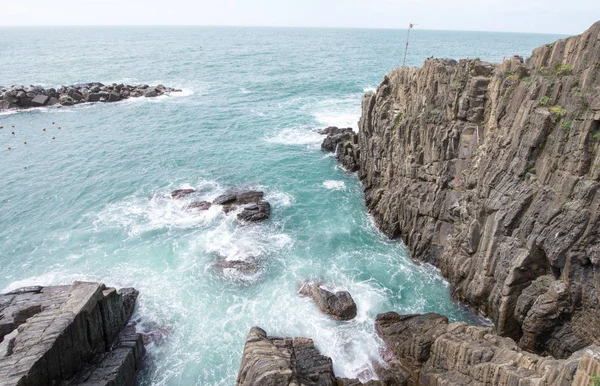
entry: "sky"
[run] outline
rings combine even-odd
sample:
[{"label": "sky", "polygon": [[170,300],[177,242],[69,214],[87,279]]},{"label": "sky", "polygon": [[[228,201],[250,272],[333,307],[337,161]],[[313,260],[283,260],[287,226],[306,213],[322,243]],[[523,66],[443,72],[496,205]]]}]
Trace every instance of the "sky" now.
[{"label": "sky", "polygon": [[462,30],[578,34],[600,19],[600,0],[389,0],[64,0],[0,0],[0,26],[81,25],[204,25],[334,27],[369,28],[406,28],[409,22],[418,23],[417,28],[432,30]]}]

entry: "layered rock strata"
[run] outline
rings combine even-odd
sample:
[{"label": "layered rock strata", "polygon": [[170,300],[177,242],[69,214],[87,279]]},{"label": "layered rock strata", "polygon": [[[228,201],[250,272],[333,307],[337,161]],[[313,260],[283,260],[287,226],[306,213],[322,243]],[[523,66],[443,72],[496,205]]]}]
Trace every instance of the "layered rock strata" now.
[{"label": "layered rock strata", "polygon": [[84,83],[46,89],[40,86],[22,86],[16,85],[6,88],[0,86],[0,110],[17,109],[25,109],[35,107],[53,106],[56,105],[69,106],[91,102],[114,102],[129,98],[144,97],[155,97],[173,92],[180,92],[181,90],[168,87],[161,85],[154,86],[144,85],[137,85],[135,86],[120,84],[105,85],[98,82]]},{"label": "layered rock strata", "polygon": [[600,372],[600,346],[592,346],[574,353],[567,359],[560,360],[536,355],[520,349],[512,339],[500,337],[490,328],[469,326],[465,323],[448,323],[448,319],[438,314],[410,315],[399,315],[394,312],[378,315],[376,321],[377,331],[388,347],[386,358],[389,367],[394,372],[405,378],[408,385],[534,385],[545,386],[592,385],[595,378]]},{"label": "layered rock strata", "polygon": [[302,295],[312,298],[322,312],[328,315],[335,320],[350,320],[355,318],[357,314],[357,307],[350,293],[346,291],[331,292],[318,283],[312,283],[308,282],[302,284],[298,292]]},{"label": "layered rock strata", "polygon": [[368,209],[380,229],[391,238],[402,237],[414,259],[436,265],[452,285],[453,295],[492,319],[500,335],[513,338],[524,350],[565,358],[590,344],[600,344],[600,306],[598,298],[600,289],[600,21],[582,34],[537,48],[526,62],[516,56],[499,65],[472,60],[427,59],[421,68],[399,68],[387,75],[375,93],[365,94],[357,139],[348,138],[337,145],[358,167]]},{"label": "layered rock strata", "polygon": [[35,287],[23,288],[0,296],[0,381],[0,385],[34,386],[56,384],[81,385],[133,385],[145,352],[141,336],[125,326],[133,311],[138,293],[132,288],[117,290],[98,283],[76,282],[69,286]]}]

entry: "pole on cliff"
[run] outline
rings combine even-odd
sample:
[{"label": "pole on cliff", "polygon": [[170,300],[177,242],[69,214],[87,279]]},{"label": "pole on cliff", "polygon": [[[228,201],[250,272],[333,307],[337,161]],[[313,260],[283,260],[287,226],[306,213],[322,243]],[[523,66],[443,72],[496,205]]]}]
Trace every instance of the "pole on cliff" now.
[{"label": "pole on cliff", "polygon": [[408,48],[409,44],[410,30],[417,24],[409,23],[409,26],[407,34],[407,39],[405,49],[403,64],[403,68],[405,66],[407,53]]}]

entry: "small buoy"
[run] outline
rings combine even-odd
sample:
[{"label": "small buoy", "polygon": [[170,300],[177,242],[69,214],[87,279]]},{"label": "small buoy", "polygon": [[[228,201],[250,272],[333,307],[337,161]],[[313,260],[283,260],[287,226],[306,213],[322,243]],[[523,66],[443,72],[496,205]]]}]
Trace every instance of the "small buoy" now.
[{"label": "small buoy", "polygon": [[15,132],[13,130],[12,135],[15,135]]},{"label": "small buoy", "polygon": [[46,131],[46,128],[43,128],[43,131]]},{"label": "small buoy", "polygon": [[3,126],[0,126],[0,129],[3,129]]},{"label": "small buoy", "polygon": [[26,145],[27,143],[25,140],[24,144]]},{"label": "small buoy", "polygon": [[11,147],[9,145],[8,150],[11,150]]},{"label": "small buoy", "polygon": [[53,126],[55,123],[56,122],[52,122]]},{"label": "small buoy", "polygon": [[60,125],[59,127],[58,125],[58,129],[61,129]]},{"label": "small buoy", "polygon": [[14,126],[16,125],[12,125],[12,128],[16,127]]},{"label": "small buoy", "polygon": [[53,136],[52,139],[53,140],[56,138]]}]

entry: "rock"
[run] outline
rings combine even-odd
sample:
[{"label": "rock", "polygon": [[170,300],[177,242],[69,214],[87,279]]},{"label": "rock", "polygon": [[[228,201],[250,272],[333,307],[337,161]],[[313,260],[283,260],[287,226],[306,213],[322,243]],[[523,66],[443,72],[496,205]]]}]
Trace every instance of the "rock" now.
[{"label": "rock", "polygon": [[315,302],[321,311],[326,314],[337,320],[351,320],[357,315],[357,307],[349,292],[345,291],[341,291],[333,293],[323,288],[318,284],[314,283],[304,283],[300,288],[298,292],[305,296],[311,297]]},{"label": "rock", "polygon": [[265,331],[257,327],[252,327],[246,339],[241,364],[237,379],[236,386],[290,386],[294,385],[311,386],[332,386],[336,385],[331,359],[320,354],[311,339],[303,338],[282,338],[268,337]]},{"label": "rock", "polygon": [[120,93],[114,91],[110,93],[108,97],[108,102],[115,102],[120,100],[121,98],[121,97]]},{"label": "rock", "polygon": [[39,94],[40,95],[36,95],[31,101],[31,106],[36,107],[38,107],[45,106],[48,102],[50,98],[48,96]]},{"label": "rock", "polygon": [[6,101],[0,101],[0,110],[6,110],[12,108],[12,106],[10,102]]},{"label": "rock", "polygon": [[265,220],[269,218],[270,214],[270,206],[269,202],[265,201],[259,201],[258,203],[245,206],[241,212],[237,216],[238,219],[247,222],[256,222]]},{"label": "rock", "polygon": [[216,269],[222,273],[226,269],[235,271],[242,275],[247,276],[251,276],[256,274],[259,270],[259,261],[255,258],[250,258],[246,261],[242,260],[223,260],[217,261],[214,265]]},{"label": "rock", "polygon": [[47,104],[48,106],[52,106],[58,104],[59,102],[59,100],[55,97],[50,97],[50,98]]},{"label": "rock", "polygon": [[559,360],[549,357],[543,357],[523,351],[509,338],[502,338],[495,334],[491,328],[469,326],[462,322],[449,324],[447,318],[437,314],[413,315],[401,315],[394,313],[387,313],[376,316],[376,328],[378,333],[393,354],[386,359],[388,367],[378,371],[383,384],[394,379],[398,384],[441,385],[496,385],[500,386],[517,385],[540,385],[565,386],[570,385],[577,377],[589,379],[596,374],[600,374],[600,346],[592,346],[573,354],[569,359]]},{"label": "rock", "polygon": [[350,128],[342,129],[335,127],[330,127],[318,132],[321,134],[326,134],[327,136],[324,140],[321,146],[321,149],[326,151],[335,152],[338,144],[342,143],[350,139],[351,135],[355,132]]},{"label": "rock", "polygon": [[186,197],[190,195],[196,191],[195,189],[178,189],[173,191],[172,190],[171,196],[172,198],[177,199]]},{"label": "rock", "polygon": [[151,88],[149,89],[148,89],[144,92],[144,96],[147,97],[156,97],[158,94],[156,89]]},{"label": "rock", "polygon": [[59,103],[64,106],[70,106],[74,104],[75,103],[73,99],[70,97],[66,95],[61,95],[59,99]]},{"label": "rock", "polygon": [[[96,102],[100,101],[101,97],[102,96],[98,93],[92,92],[88,94],[87,97],[88,102]],[[97,87],[93,88],[91,89],[93,90]]]},{"label": "rock", "polygon": [[[600,92],[600,82],[592,79],[600,65],[600,25],[599,21],[584,33],[537,48],[526,62],[516,56],[500,65],[474,60],[427,59],[421,68],[397,68],[385,77],[376,92],[365,95],[356,140],[351,135],[341,142],[331,139],[323,148],[336,149],[336,156],[351,168],[355,167],[364,190],[366,205],[378,228],[390,238],[402,238],[413,259],[435,265],[450,282],[452,295],[493,320],[499,334],[514,339],[525,349],[564,358],[598,340],[590,330],[600,323],[600,312],[598,275],[600,250],[598,246],[600,223],[600,147],[591,140],[598,131],[600,114],[587,107]],[[542,277],[551,278],[548,286],[542,289],[538,280]],[[584,102],[570,91],[576,87],[579,95],[587,95],[589,100]]]},{"label": "rock", "polygon": [[131,329],[124,328],[134,309],[137,292],[133,289],[114,290],[99,283],[74,282],[71,286],[35,287],[24,288],[0,296],[0,352],[0,379],[2,384],[25,386],[59,384],[77,385],[81,384],[110,385],[134,385],[136,375],[145,352],[141,336]]},{"label": "rock", "polygon": [[213,200],[212,204],[217,205],[222,205],[231,203],[235,201],[236,199],[236,195],[232,193],[227,193],[229,194],[224,194],[217,197]]},{"label": "rock", "polygon": [[204,211],[209,209],[213,205],[209,202],[205,201],[195,201],[197,202],[193,202],[186,206],[186,210],[191,210]]}]

